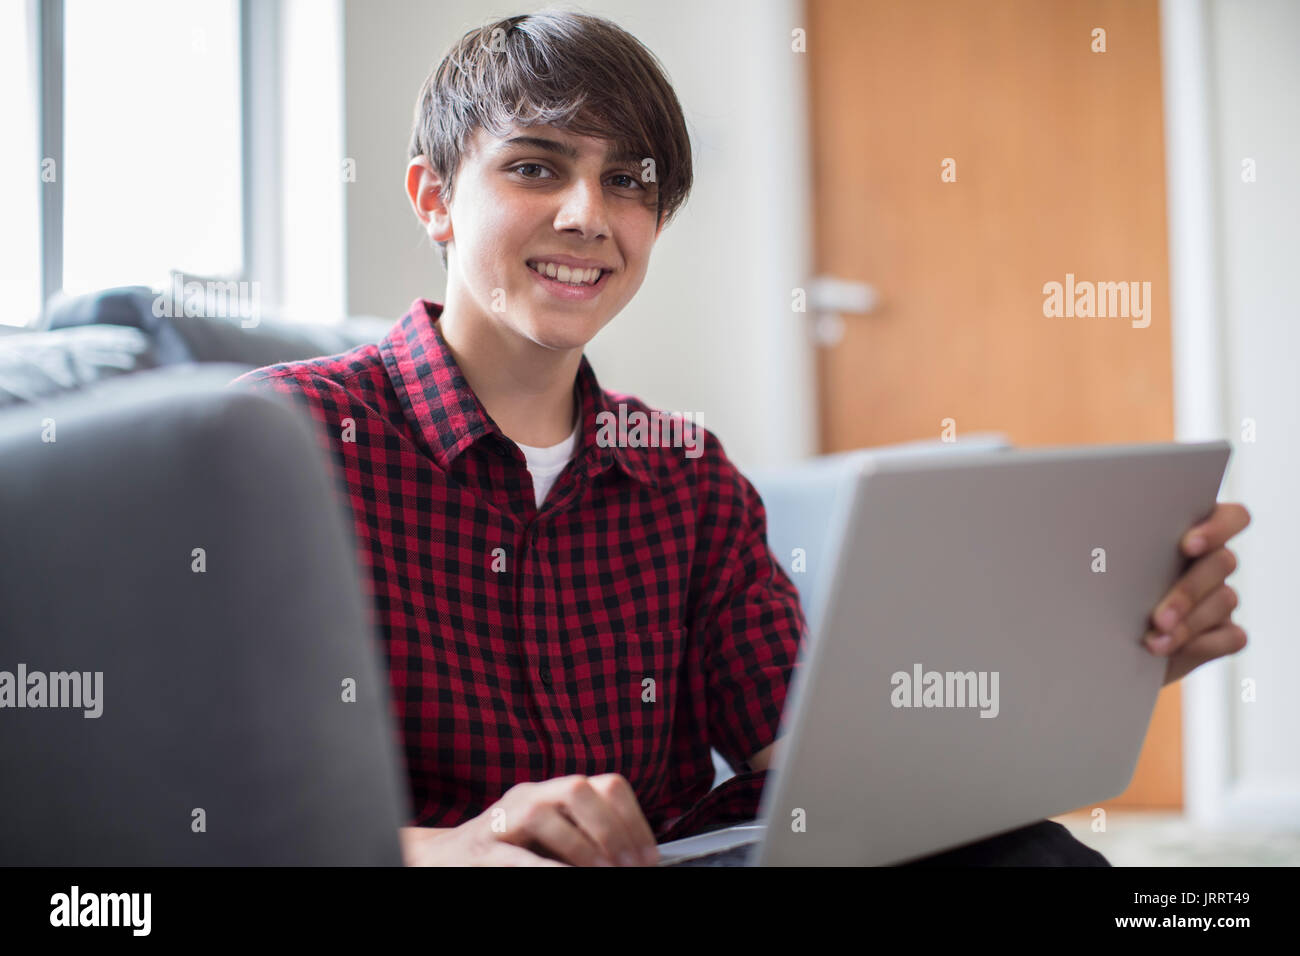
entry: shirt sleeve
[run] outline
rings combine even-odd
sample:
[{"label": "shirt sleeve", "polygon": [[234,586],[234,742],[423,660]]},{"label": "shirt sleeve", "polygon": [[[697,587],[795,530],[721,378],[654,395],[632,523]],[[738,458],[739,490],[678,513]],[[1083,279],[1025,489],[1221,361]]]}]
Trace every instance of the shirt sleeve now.
[{"label": "shirt sleeve", "polygon": [[695,581],[702,582],[692,618],[704,641],[710,743],[736,770],[775,739],[806,625],[798,591],[767,544],[765,507],[757,491],[728,458],[716,438],[706,431],[706,451],[701,460],[701,498]]}]

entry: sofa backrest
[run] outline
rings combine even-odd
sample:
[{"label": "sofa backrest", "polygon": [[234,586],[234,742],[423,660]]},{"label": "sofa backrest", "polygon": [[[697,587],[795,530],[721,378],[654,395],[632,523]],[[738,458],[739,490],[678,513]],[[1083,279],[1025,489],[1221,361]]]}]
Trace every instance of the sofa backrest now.
[{"label": "sofa backrest", "polygon": [[0,864],[123,865],[401,864],[397,827],[411,818],[377,632],[364,597],[350,522],[306,413],[278,394],[225,387],[244,367],[214,365],[149,370],[41,402],[0,410],[0,755]]}]

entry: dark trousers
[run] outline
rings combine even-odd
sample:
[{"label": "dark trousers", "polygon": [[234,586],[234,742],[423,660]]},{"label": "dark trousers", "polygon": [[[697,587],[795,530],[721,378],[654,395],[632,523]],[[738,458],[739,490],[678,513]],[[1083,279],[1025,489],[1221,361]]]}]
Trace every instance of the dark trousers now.
[{"label": "dark trousers", "polygon": [[1053,821],[1044,821],[904,864],[904,866],[1111,866],[1104,856],[1080,842],[1062,825]]}]

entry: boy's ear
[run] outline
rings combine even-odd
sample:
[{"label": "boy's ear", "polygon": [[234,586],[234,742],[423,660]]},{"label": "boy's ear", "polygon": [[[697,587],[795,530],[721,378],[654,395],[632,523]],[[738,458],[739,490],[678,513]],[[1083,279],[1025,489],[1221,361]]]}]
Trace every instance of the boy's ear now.
[{"label": "boy's ear", "polygon": [[425,156],[418,156],[409,161],[406,176],[406,192],[412,208],[433,242],[445,241],[451,238],[451,224],[449,210],[443,199],[442,181]]}]

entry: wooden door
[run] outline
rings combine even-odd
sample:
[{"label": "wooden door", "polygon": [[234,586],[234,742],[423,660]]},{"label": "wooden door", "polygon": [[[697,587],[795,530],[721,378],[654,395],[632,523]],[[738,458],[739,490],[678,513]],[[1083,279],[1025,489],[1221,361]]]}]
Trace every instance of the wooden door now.
[{"label": "wooden door", "polygon": [[[945,418],[961,433],[1001,430],[1018,446],[1172,440],[1173,422],[1158,0],[1055,2],[1032,0],[807,0],[806,13],[813,139],[816,271],[873,284],[881,298],[874,313],[845,319],[843,339],[819,352],[821,448],[826,452],[940,435]],[[1176,686],[1163,691],[1134,782],[1115,805],[1181,807],[1180,696]],[[1109,317],[1045,317],[1045,283],[1150,282],[1145,318],[1116,299],[1102,305]]]}]

